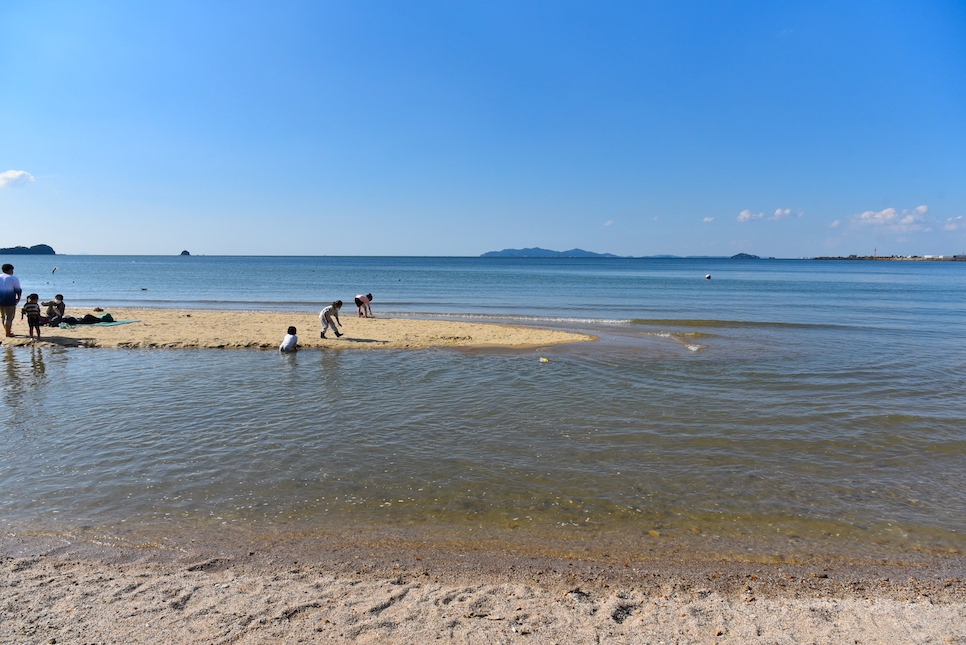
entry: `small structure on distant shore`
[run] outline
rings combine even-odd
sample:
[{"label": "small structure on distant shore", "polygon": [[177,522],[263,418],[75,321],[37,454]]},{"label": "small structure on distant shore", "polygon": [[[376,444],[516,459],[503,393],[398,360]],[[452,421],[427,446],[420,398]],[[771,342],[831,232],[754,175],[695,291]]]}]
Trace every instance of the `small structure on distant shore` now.
[{"label": "small structure on distant shore", "polygon": [[0,255],[56,255],[54,249],[48,245],[44,244],[39,244],[29,247],[20,246],[5,248],[0,248]]},{"label": "small structure on distant shore", "polygon": [[179,254],[182,256],[189,256],[191,255],[188,250],[184,250]]},{"label": "small structure on distant shore", "polygon": [[966,261],[966,254],[960,255],[911,255],[907,256],[897,255],[881,256],[877,255],[859,256],[854,254],[847,256],[822,256],[811,258],[815,260],[845,260],[868,261],[929,261],[933,262],[938,261]]}]

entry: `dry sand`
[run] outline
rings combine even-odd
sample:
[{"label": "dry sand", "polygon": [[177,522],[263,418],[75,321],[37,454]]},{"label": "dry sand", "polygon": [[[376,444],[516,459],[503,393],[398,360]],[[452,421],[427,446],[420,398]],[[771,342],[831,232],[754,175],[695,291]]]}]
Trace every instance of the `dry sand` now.
[{"label": "dry sand", "polygon": [[[64,346],[142,348],[277,348],[290,325],[297,327],[300,346],[304,349],[380,349],[442,347],[504,347],[523,348],[593,340],[593,336],[563,331],[511,325],[400,318],[358,318],[353,311],[342,317],[344,337],[336,339],[330,330],[327,339],[320,339],[321,326],[316,312],[293,313],[194,311],[167,309],[109,309],[115,320],[130,319],[139,322],[114,326],[78,325],[72,329],[42,328],[42,342]],[[26,324],[18,319],[14,326],[15,338],[3,338],[3,346],[31,345]],[[78,318],[89,312],[71,310],[70,314]]]},{"label": "dry sand", "polygon": [[0,643],[378,643],[382,645],[424,643],[607,643],[966,643],[966,595],[961,578],[962,563],[868,568],[799,564],[780,567],[718,562],[632,562],[615,566],[575,560],[464,552],[442,553],[420,548],[322,540],[296,547],[256,540],[242,550],[205,551],[188,541],[118,546],[108,537],[80,539],[70,535],[25,537],[7,533],[0,542]]}]

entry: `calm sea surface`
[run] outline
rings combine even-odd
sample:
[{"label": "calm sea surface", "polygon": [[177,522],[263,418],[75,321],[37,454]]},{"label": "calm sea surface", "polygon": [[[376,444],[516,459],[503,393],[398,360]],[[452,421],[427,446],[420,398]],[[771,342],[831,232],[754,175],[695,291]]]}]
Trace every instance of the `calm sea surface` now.
[{"label": "calm sea surface", "polygon": [[429,531],[482,529],[558,541],[605,535],[637,540],[741,535],[753,540],[800,540],[842,554],[949,552],[966,546],[966,263],[685,260],[576,260],[444,258],[139,257],[31,256],[12,259],[25,288],[47,298],[62,292],[70,306],[149,306],[247,310],[315,311],[328,301],[372,291],[376,315],[489,319],[588,331],[600,342],[529,351],[304,351],[291,357],[268,351],[0,348],[0,527],[57,530],[81,525],[232,527],[248,530],[408,527]]}]

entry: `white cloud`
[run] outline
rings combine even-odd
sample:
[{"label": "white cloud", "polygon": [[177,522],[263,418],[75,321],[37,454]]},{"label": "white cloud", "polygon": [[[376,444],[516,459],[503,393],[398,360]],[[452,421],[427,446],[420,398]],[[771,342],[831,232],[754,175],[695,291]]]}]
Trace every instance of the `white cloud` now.
[{"label": "white cloud", "polygon": [[775,211],[774,216],[770,219],[775,220],[780,220],[785,218],[790,217],[792,210],[787,208],[783,209],[780,208]]},{"label": "white cloud", "polygon": [[613,221],[612,220],[608,220],[602,225],[606,227],[613,225]]},{"label": "white cloud", "polygon": [[704,217],[702,221],[706,223],[709,223],[714,221],[714,217]]},{"label": "white cloud", "polygon": [[658,221],[659,220],[659,216],[656,216],[652,217],[653,222],[654,221]]},{"label": "white cloud", "polygon": [[752,220],[761,219],[765,216],[764,213],[752,213],[749,209],[745,209],[738,215],[737,220],[743,222]]},{"label": "white cloud", "polygon": [[0,188],[9,187],[21,187],[35,181],[34,177],[28,172],[21,170],[8,170],[0,173]]},{"label": "white cloud", "polygon": [[943,226],[944,229],[948,231],[954,231],[966,227],[966,217],[962,216],[952,218],[948,218]]},{"label": "white cloud", "polygon": [[896,219],[898,214],[895,208],[888,208],[878,212],[866,211],[856,216],[859,223],[864,224],[869,224],[880,225],[890,223]]},{"label": "white cloud", "polygon": [[883,226],[889,230],[900,233],[915,232],[931,232],[931,228],[925,224],[929,206],[921,205],[914,209],[898,211],[894,208],[887,208],[881,211],[866,211],[853,217],[853,223],[859,225]]},{"label": "white cloud", "polygon": [[830,227],[835,228],[839,226],[840,224],[840,220],[834,220],[830,225]]}]

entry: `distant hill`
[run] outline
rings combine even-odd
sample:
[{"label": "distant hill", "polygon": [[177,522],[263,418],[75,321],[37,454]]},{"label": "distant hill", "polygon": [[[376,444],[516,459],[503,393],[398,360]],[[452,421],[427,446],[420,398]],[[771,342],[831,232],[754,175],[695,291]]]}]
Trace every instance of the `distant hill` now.
[{"label": "distant hill", "polygon": [[535,258],[615,258],[622,257],[608,253],[602,254],[578,249],[574,249],[567,251],[555,251],[534,247],[536,248],[512,249],[505,249],[501,251],[493,251],[482,254],[480,257],[489,258],[524,258],[528,257]]},{"label": "distant hill", "polygon": [[0,255],[56,255],[54,249],[48,245],[44,244],[40,244],[29,247],[19,246],[7,248],[0,248]]},{"label": "distant hill", "polygon": [[[689,256],[663,255],[642,256],[638,257],[632,256],[620,256],[608,253],[598,253],[587,251],[577,248],[566,251],[556,251],[535,247],[520,249],[505,249],[501,251],[493,251],[485,253],[479,256],[485,258],[613,258],[636,259],[729,259],[728,256]],[[739,253],[729,258],[742,260],[753,259],[760,259],[759,256],[746,253]]]}]

